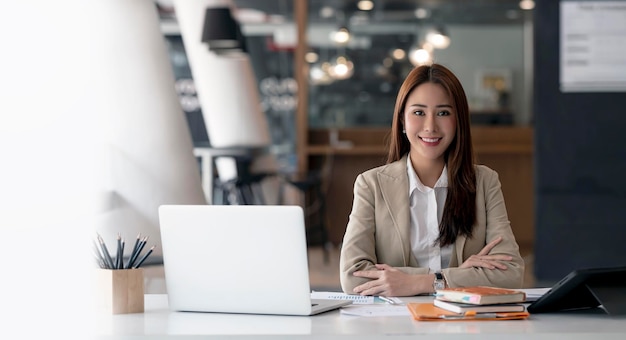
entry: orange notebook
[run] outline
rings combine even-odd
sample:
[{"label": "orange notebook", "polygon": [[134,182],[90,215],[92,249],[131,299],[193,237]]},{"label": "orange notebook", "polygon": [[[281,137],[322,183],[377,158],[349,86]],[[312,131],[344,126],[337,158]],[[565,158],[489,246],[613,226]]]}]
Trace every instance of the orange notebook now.
[{"label": "orange notebook", "polygon": [[459,314],[442,309],[435,306],[431,303],[408,303],[407,306],[414,320],[423,321],[483,321],[516,320],[528,318],[530,314],[526,311],[522,312],[481,313],[469,312],[463,314]]}]

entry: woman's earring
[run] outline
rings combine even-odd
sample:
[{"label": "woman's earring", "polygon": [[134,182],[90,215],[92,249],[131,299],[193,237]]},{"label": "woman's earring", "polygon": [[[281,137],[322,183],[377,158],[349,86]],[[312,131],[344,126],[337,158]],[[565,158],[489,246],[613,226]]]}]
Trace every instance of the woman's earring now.
[{"label": "woman's earring", "polygon": [[406,130],[404,128],[402,131],[403,134],[406,134]]}]

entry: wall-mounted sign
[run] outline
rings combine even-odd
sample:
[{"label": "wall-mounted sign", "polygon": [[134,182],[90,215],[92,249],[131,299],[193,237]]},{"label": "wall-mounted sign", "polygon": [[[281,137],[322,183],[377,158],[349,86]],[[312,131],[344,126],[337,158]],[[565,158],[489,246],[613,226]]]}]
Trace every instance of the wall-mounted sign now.
[{"label": "wall-mounted sign", "polygon": [[626,1],[570,1],[560,1],[560,87],[562,92],[626,92]]}]

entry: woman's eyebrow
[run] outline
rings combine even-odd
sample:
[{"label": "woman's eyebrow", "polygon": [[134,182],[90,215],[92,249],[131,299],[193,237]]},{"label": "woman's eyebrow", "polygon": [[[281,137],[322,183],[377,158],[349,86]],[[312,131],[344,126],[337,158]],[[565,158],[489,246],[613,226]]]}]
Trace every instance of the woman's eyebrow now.
[{"label": "woman's eyebrow", "polygon": [[[409,104],[408,107],[414,107],[427,108],[428,106],[424,104],[415,103],[413,104]],[[440,105],[436,105],[435,108],[452,108],[452,105],[448,104],[438,104]]]}]

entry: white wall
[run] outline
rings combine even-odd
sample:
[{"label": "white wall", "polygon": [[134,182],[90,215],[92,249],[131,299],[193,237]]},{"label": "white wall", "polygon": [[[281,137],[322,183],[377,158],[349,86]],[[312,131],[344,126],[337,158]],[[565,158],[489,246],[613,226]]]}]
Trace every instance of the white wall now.
[{"label": "white wall", "polygon": [[[160,32],[153,2],[149,0],[21,0],[3,4],[4,19],[0,21],[0,40],[4,44],[0,59],[0,249],[3,267],[0,289],[2,308],[12,316],[3,325],[3,333],[10,334],[48,335],[58,331],[72,339],[77,332],[83,338],[91,332],[89,307],[93,295],[90,269],[94,266],[91,244],[99,216],[110,208],[121,207],[144,220],[152,241],[158,242],[156,205],[166,202],[200,202],[203,198],[198,174],[191,151],[191,141],[174,89],[174,79]],[[107,229],[116,232],[135,227],[127,220],[119,219]],[[69,312],[82,312],[80,321],[67,317]],[[116,193],[113,201],[107,193]]]}]

